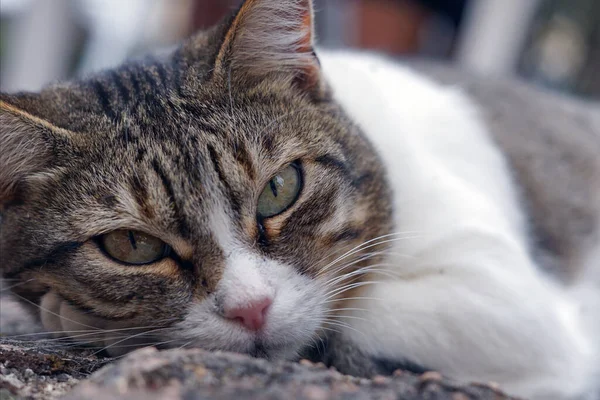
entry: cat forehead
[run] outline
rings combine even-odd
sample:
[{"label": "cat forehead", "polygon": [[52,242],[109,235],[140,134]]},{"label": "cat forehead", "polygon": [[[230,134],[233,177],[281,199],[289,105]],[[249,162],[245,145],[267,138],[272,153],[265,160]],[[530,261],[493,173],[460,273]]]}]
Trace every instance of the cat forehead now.
[{"label": "cat forehead", "polygon": [[[188,232],[191,228],[185,224],[197,225],[193,230],[203,230],[209,215],[215,212],[215,207],[229,211],[234,209],[236,216],[244,215],[254,218],[254,202],[247,199],[257,198],[267,181],[288,164],[299,159],[313,160],[326,155],[335,155],[342,161],[345,156],[338,147],[325,145],[309,135],[303,138],[295,131],[289,136],[284,136],[271,120],[247,122],[241,116],[237,119],[245,129],[233,134],[222,131],[208,132],[203,127],[179,124],[186,131],[175,138],[161,137],[154,133],[140,130],[131,124],[126,134],[121,132],[112,139],[90,144],[78,161],[72,160],[69,166],[63,169],[63,177],[59,185],[49,190],[63,193],[60,197],[49,196],[52,202],[71,209],[76,218],[82,221],[97,220],[97,222],[80,224],[88,234],[124,227],[139,228],[151,232],[173,231]],[[240,220],[242,227],[253,225],[250,221]],[[96,205],[89,209],[90,203]]]}]

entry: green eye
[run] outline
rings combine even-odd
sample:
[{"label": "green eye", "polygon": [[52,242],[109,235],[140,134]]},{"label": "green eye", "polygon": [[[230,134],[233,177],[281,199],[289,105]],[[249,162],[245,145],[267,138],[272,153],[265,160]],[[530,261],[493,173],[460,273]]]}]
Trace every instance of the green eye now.
[{"label": "green eye", "polygon": [[128,264],[139,265],[152,263],[166,257],[170,251],[170,247],[158,238],[137,231],[127,230],[116,230],[100,237],[100,241],[103,248],[110,256],[118,261]]},{"label": "green eye", "polygon": [[302,186],[302,180],[300,168],[296,163],[292,163],[272,178],[267,184],[263,190],[258,200],[257,209],[258,218],[267,218],[275,216],[282,213],[295,203],[298,197]]}]

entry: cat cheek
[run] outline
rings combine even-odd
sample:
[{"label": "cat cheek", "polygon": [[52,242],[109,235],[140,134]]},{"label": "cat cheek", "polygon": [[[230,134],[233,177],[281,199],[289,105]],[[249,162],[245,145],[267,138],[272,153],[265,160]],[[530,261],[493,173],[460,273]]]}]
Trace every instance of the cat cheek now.
[{"label": "cat cheek", "polygon": [[[106,322],[89,314],[85,314],[73,308],[57,294],[52,290],[42,297],[40,305],[40,314],[42,325],[47,332],[52,332],[53,337],[69,337],[75,334],[75,341],[84,341],[86,345],[97,346],[102,346],[104,342],[103,330]],[[78,339],[76,332],[82,332],[86,332],[85,336]],[[98,329],[98,335],[90,333],[93,328]]]},{"label": "cat cheek", "polygon": [[59,332],[63,330],[60,315],[60,307],[63,300],[51,290],[41,298],[40,305],[40,319],[45,330],[49,332]]}]

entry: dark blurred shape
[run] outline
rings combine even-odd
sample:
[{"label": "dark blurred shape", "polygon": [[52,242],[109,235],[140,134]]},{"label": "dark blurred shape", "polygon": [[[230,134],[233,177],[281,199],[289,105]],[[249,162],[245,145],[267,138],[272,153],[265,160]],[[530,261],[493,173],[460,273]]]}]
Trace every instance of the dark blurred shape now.
[{"label": "dark blurred shape", "polygon": [[418,0],[417,2],[441,15],[442,15],[449,19],[455,27],[459,27],[463,19],[465,7],[469,0]]},{"label": "dark blurred shape", "polygon": [[233,10],[241,4],[241,0],[196,0],[193,7],[192,24],[192,32],[195,31],[208,28],[219,22],[224,16],[229,14]]}]

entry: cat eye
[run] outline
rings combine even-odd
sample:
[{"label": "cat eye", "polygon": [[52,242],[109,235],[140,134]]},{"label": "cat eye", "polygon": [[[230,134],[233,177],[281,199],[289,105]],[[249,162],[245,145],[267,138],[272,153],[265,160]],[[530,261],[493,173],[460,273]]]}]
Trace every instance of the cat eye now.
[{"label": "cat eye", "polygon": [[138,231],[128,230],[115,230],[100,237],[101,246],[108,255],[116,260],[127,264],[138,265],[149,264],[157,261],[169,255],[171,248],[161,240],[157,238]]},{"label": "cat eye", "polygon": [[257,214],[259,218],[267,218],[275,216],[282,213],[292,206],[298,198],[302,187],[302,179],[300,167],[297,163],[292,163],[285,168],[273,177],[271,179],[264,188],[258,200],[257,209]]}]

